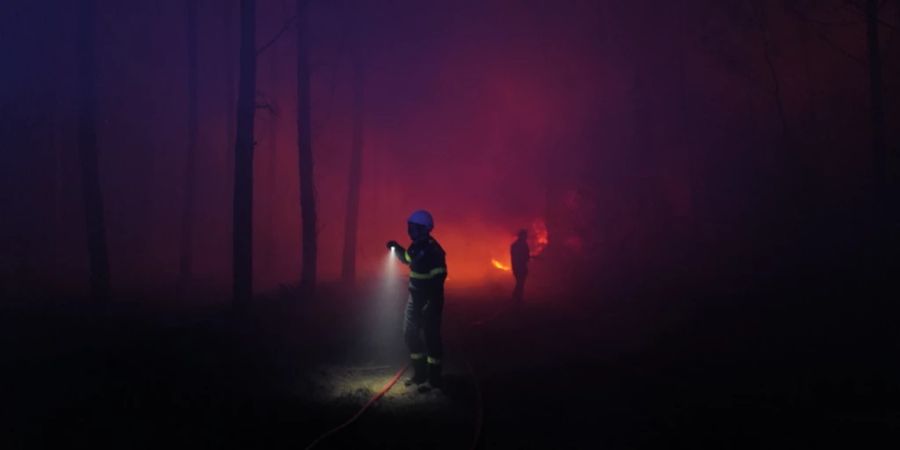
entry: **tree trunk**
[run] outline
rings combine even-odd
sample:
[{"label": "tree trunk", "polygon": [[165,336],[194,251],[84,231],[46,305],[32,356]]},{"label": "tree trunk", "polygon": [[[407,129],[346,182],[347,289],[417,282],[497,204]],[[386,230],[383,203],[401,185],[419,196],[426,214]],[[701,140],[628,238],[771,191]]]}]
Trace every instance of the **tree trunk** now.
[{"label": "tree trunk", "polygon": [[234,169],[233,228],[233,297],[236,304],[241,305],[248,303],[252,295],[252,212],[254,125],[255,114],[256,64],[255,31],[255,0],[241,0],[240,5],[241,37],[239,86],[237,112]]},{"label": "tree trunk", "polygon": [[[263,266],[268,274],[275,270],[277,241],[276,234],[276,208],[278,193],[277,169],[278,165],[278,114],[271,112],[267,128],[269,144],[269,153],[266,171],[268,198],[266,205],[265,221],[266,237],[265,247],[262,254],[265,259]],[[279,58],[277,45],[269,50],[269,75],[270,91],[273,99],[278,92],[279,80],[278,62]]]},{"label": "tree trunk", "polygon": [[361,163],[363,142],[364,118],[364,77],[362,57],[358,47],[354,54],[354,99],[352,143],[349,172],[348,194],[346,208],[344,242],[342,265],[342,278],[349,283],[354,282],[356,275],[356,257],[361,177]]},{"label": "tree trunk", "polygon": [[886,161],[884,137],[885,133],[885,121],[883,101],[882,79],[881,68],[882,64],[880,55],[878,31],[878,0],[866,0],[867,40],[869,71],[871,109],[872,131],[873,172],[876,188],[880,191],[886,186]]},{"label": "tree trunk", "polygon": [[[224,39],[225,49],[224,53],[225,101],[226,115],[225,119],[226,135],[226,143],[224,171],[225,175],[233,173],[233,158],[231,158],[234,147],[235,131],[235,113],[236,109],[235,100],[235,66],[233,57],[235,48],[233,37],[234,33],[233,0],[224,0]],[[225,185],[226,193],[229,187],[226,181]]]},{"label": "tree trunk", "polygon": [[83,0],[82,6],[78,9],[80,14],[77,42],[78,74],[78,147],[81,170],[82,187],[89,259],[91,293],[95,301],[104,302],[109,301],[109,267],[103,207],[103,201],[99,178],[98,155],[96,131],[96,103],[95,82],[96,72],[94,27],[95,29],[95,0]]},{"label": "tree trunk", "polygon": [[[63,141],[64,132],[62,123],[64,112],[61,108],[62,88],[58,83],[55,87],[53,104],[51,108],[50,126],[51,130],[51,144],[54,155],[54,201],[53,232],[53,259],[52,270],[58,275],[63,272],[63,258],[65,241],[62,237],[65,224],[63,220],[63,205],[66,188],[64,181],[64,152],[67,148]],[[57,287],[61,287],[61,281],[56,278]]]},{"label": "tree trunk", "polygon": [[302,262],[301,287],[306,293],[314,293],[316,284],[317,240],[316,200],[314,178],[314,163],[312,155],[310,75],[308,57],[308,0],[297,0],[297,86],[298,90],[297,97],[298,113],[297,117],[300,194],[300,203],[302,226]]},{"label": "tree trunk", "polygon": [[178,296],[183,295],[192,278],[193,248],[193,233],[195,212],[196,156],[198,125],[198,49],[197,26],[198,0],[187,0],[187,19],[186,26],[188,62],[188,141],[186,158],[184,198],[183,202],[179,273],[177,285]]}]

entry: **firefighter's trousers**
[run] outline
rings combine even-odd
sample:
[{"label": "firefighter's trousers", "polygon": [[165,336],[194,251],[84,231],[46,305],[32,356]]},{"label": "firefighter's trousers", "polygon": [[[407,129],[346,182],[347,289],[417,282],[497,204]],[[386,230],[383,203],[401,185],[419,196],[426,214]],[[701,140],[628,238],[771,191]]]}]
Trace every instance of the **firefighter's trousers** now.
[{"label": "firefighter's trousers", "polygon": [[[429,363],[439,363],[443,355],[443,348],[441,336],[441,324],[444,299],[443,292],[432,292],[411,290],[405,313],[404,328],[404,337],[410,353],[414,358],[420,358],[427,354]],[[424,333],[424,344],[420,335]]]}]

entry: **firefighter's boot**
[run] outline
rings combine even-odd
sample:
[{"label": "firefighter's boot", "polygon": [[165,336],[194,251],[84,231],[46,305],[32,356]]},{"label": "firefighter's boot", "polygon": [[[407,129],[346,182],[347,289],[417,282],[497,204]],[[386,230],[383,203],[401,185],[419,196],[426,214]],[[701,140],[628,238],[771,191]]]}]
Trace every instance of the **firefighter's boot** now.
[{"label": "firefighter's boot", "polygon": [[428,366],[428,382],[419,386],[418,390],[422,393],[427,393],[434,389],[440,389],[443,387],[442,366],[439,362],[433,362],[429,361]]},{"label": "firefighter's boot", "polygon": [[443,387],[442,368],[442,364],[439,362],[429,362],[428,367],[428,382],[431,386],[431,387],[439,389]]},{"label": "firefighter's boot", "polygon": [[413,371],[413,375],[404,382],[405,386],[419,385],[428,381],[427,363],[424,357],[413,357],[411,360],[411,364]]}]

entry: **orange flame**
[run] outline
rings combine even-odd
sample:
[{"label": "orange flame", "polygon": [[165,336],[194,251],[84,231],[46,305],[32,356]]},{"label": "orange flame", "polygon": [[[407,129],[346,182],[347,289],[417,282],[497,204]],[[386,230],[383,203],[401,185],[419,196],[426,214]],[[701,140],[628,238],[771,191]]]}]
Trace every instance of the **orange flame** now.
[{"label": "orange flame", "polygon": [[506,265],[495,259],[492,259],[491,262],[494,267],[500,270],[506,271],[510,271],[511,269],[510,267]]}]

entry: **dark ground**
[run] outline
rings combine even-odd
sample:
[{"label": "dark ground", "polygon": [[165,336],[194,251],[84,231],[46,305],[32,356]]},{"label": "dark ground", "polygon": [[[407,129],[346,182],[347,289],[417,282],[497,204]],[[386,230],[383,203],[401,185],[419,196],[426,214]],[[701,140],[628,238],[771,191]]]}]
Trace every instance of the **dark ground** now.
[{"label": "dark ground", "polygon": [[[644,448],[900,448],[900,393],[896,346],[879,323],[891,323],[890,318],[872,319],[867,277],[851,278],[822,290],[802,288],[830,275],[821,273],[780,285],[777,280],[763,287],[722,289],[693,296],[691,287],[641,285],[604,296],[540,296],[517,308],[498,297],[450,291],[445,317],[447,392],[420,394],[397,385],[357,422],[316,448],[472,448],[479,411],[484,414],[478,449]],[[404,362],[399,335],[375,338],[367,295],[324,291],[316,301],[296,302],[279,295],[258,300],[253,308],[237,314],[223,307],[149,308],[125,301],[106,308],[4,305],[2,312],[2,448],[303,448],[319,435],[350,417]]]}]

